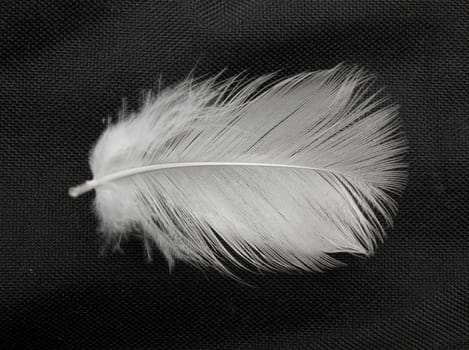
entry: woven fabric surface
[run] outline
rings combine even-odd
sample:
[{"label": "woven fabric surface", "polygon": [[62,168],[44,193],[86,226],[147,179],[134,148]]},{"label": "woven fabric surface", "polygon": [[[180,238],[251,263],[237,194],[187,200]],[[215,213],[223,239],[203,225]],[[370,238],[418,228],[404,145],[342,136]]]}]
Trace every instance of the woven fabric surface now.
[{"label": "woven fabric surface", "polygon": [[[0,344],[2,349],[434,349],[469,349],[469,5],[468,1],[384,1],[372,0],[326,1],[63,1],[3,1],[0,5],[1,162],[0,191]],[[376,85],[386,87],[386,94],[400,105],[400,114],[409,145],[409,180],[405,193],[398,199],[399,213],[384,242],[370,260],[344,256],[347,266],[323,273],[242,275],[249,285],[242,284],[211,271],[202,272],[180,262],[170,274],[166,262],[157,253],[152,263],[146,262],[140,240],[134,238],[123,244],[123,253],[100,254],[100,241],[96,229],[97,223],[91,209],[92,193],[76,199],[68,198],[67,188],[91,177],[87,162],[89,149],[105,127],[107,118],[116,115],[125,100],[129,109],[138,108],[145,91],[172,84],[188,76],[211,76],[226,68],[226,77],[243,72],[252,77],[278,70],[281,75],[330,68],[341,62],[361,66],[377,77]]]}]

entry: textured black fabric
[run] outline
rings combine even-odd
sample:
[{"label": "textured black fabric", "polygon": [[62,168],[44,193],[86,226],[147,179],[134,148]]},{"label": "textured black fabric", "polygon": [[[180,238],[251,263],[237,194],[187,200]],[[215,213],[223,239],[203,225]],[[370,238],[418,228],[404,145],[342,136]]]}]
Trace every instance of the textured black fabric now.
[{"label": "textured black fabric", "polygon": [[[0,259],[0,343],[4,349],[469,349],[469,68],[469,5],[467,1],[144,1],[113,1],[2,1],[0,7],[1,208]],[[67,196],[67,188],[90,177],[86,154],[105,126],[103,120],[116,114],[125,97],[130,108],[137,108],[143,91],[156,87],[161,76],[163,87],[184,78],[194,69],[194,76],[215,74],[227,67],[226,76],[246,71],[249,77],[280,70],[282,75],[332,67],[341,61],[362,66],[378,77],[377,81],[401,106],[400,113],[409,142],[409,184],[399,203],[400,210],[394,226],[374,257],[367,259],[344,257],[348,266],[320,274],[272,274],[243,276],[252,286],[241,284],[210,271],[202,272],[180,263],[170,275],[164,259],[158,255],[152,264],[146,263],[140,242],[134,239],[123,245],[124,254],[99,255],[100,243],[91,207],[92,193],[74,200]]]}]

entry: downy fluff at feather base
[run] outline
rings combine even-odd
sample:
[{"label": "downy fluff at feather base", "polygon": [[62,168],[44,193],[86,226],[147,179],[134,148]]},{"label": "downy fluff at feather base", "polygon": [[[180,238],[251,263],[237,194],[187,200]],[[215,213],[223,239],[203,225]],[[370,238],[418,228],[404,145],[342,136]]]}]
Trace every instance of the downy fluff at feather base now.
[{"label": "downy fluff at feather base", "polygon": [[217,77],[203,81],[188,79],[176,86],[147,97],[139,111],[122,117],[104,131],[91,152],[90,161],[93,179],[69,190],[73,198],[92,189],[96,191],[95,210],[100,222],[100,229],[109,241],[118,242],[132,232],[140,232],[149,253],[155,245],[173,266],[174,260],[182,260],[200,267],[210,266],[227,273],[229,264],[264,270],[321,270],[339,263],[329,254],[343,252],[370,255],[384,234],[384,227],[391,224],[397,206],[390,195],[401,193],[405,184],[405,165],[402,160],[406,145],[399,126],[396,107],[370,90],[370,77],[357,69],[339,66],[329,70],[303,73],[281,80],[273,80],[273,74],[249,81],[236,77],[219,83]]}]

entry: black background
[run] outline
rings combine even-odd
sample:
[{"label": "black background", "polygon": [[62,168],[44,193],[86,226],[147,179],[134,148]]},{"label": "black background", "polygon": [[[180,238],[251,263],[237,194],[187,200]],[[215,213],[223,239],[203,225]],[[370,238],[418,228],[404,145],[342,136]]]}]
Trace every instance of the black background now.
[{"label": "black background", "polygon": [[[0,95],[1,123],[0,341],[5,349],[210,349],[469,349],[469,26],[469,5],[468,1],[317,1],[2,1],[0,12]],[[67,196],[67,188],[89,178],[87,152],[106,125],[102,121],[118,112],[125,97],[130,108],[138,107],[143,91],[157,87],[160,76],[163,86],[177,82],[194,70],[196,76],[215,74],[227,67],[226,76],[246,71],[250,77],[279,70],[284,74],[330,68],[341,62],[359,65],[377,76],[377,83],[401,105],[400,113],[409,143],[409,182],[404,195],[398,199],[400,210],[395,224],[374,257],[367,259],[344,257],[348,266],[319,274],[273,274],[244,276],[251,286],[243,285],[211,271],[201,272],[180,262],[171,275],[163,258],[157,254],[154,263],[146,263],[140,241],[132,240],[123,246],[124,254],[99,255],[100,243],[91,207],[92,193],[74,200]]]}]

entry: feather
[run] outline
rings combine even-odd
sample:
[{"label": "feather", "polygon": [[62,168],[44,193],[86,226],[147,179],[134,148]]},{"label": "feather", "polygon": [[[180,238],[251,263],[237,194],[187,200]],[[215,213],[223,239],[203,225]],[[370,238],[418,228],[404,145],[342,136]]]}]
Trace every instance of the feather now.
[{"label": "feather", "polygon": [[201,267],[210,266],[227,273],[229,264],[262,270],[322,270],[340,263],[330,254],[344,252],[368,256],[373,252],[396,211],[396,204],[391,195],[401,193],[405,184],[405,165],[402,161],[406,145],[400,130],[396,106],[389,104],[377,93],[370,93],[371,79],[361,70],[338,66],[330,70],[302,73],[283,80],[275,80],[272,74],[248,82],[238,76],[218,83],[218,77],[202,81],[188,79],[155,95],[148,94],[140,110],[121,117],[104,131],[91,152],[90,161],[93,179],[70,189],[69,194],[74,197],[93,189],[97,192],[94,207],[100,222],[100,229],[108,240],[117,244],[131,232],[139,231],[149,254],[155,245],[172,265],[176,259]]}]

